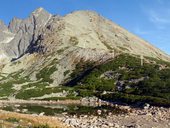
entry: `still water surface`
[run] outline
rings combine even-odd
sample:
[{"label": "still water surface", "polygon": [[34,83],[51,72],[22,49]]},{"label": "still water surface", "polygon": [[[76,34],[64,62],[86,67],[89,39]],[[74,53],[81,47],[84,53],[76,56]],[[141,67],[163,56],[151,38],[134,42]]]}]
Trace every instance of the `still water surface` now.
[{"label": "still water surface", "polygon": [[27,104],[5,104],[0,106],[0,109],[8,111],[23,113],[30,114],[37,114],[37,115],[41,114],[49,116],[55,116],[61,114],[66,115],[64,114],[73,115],[97,115],[99,110],[102,111],[102,116],[108,115],[109,113],[116,114],[123,114],[127,112],[116,107],[106,106],[107,105],[97,106],[91,106],[73,105],[57,105],[51,105]]}]

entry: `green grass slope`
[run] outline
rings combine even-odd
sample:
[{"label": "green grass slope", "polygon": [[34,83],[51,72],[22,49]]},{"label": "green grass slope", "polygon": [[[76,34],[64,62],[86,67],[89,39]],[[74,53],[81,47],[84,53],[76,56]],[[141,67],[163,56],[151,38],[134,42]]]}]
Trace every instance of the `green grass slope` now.
[{"label": "green grass slope", "polygon": [[170,63],[159,60],[156,60],[152,58],[145,58],[144,66],[141,66],[141,62],[140,58],[136,56],[132,56],[125,54],[119,56],[114,59],[99,65],[95,65],[93,64],[89,65],[89,63],[81,63],[77,64],[76,69],[71,75],[70,81],[65,85],[74,87],[78,92],[80,96],[90,96],[95,95],[105,100],[127,103],[131,104],[142,103],[149,103],[153,105],[164,106],[170,106]]}]

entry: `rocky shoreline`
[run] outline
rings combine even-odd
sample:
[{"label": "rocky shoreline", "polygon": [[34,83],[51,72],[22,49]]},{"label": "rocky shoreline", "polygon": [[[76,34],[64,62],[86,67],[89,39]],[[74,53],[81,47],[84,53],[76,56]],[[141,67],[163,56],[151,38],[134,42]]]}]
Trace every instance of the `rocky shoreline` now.
[{"label": "rocky shoreline", "polygon": [[43,105],[48,104],[81,104],[81,101],[79,100],[65,100],[51,101],[36,100],[21,100],[15,99],[17,100],[0,100],[0,104],[45,104]]},{"label": "rocky shoreline", "polygon": [[102,110],[97,117],[92,115],[90,116],[86,115],[76,116],[77,115],[71,116],[63,116],[58,118],[64,123],[73,128],[170,128],[170,108],[154,107],[147,108],[143,109],[130,108],[129,106],[121,106],[122,109],[125,109],[129,112],[126,114],[116,115],[112,115],[112,113],[107,113],[109,114],[105,117],[99,116],[102,115]]},{"label": "rocky shoreline", "polygon": [[94,106],[107,105],[110,103],[101,100],[96,97],[84,97],[86,98],[82,98],[78,100],[73,100],[69,99],[63,100],[56,100],[58,101],[52,100],[48,100],[50,101],[44,100],[24,100],[20,99],[4,100],[0,100],[0,104],[38,104],[42,105],[41,104],[43,105],[48,104],[46,105],[51,104],[49,105],[54,104],[78,104],[83,105]]}]

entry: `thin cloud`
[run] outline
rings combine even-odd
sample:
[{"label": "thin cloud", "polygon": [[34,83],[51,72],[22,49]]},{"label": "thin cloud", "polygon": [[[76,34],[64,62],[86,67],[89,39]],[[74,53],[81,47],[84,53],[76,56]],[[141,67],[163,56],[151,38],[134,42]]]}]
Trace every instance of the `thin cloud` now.
[{"label": "thin cloud", "polygon": [[156,28],[161,29],[165,29],[170,26],[170,9],[168,8],[150,9],[146,9],[145,7],[145,11],[144,11],[148,18],[149,22],[150,22],[154,25],[155,25]]},{"label": "thin cloud", "polygon": [[164,29],[168,27],[170,27],[170,10],[169,6],[166,6],[170,3],[165,4],[165,1],[163,0],[155,0],[156,2],[152,5],[154,6],[149,6],[141,4],[141,8],[142,12],[146,15],[147,20],[151,23],[157,28],[160,29]]},{"label": "thin cloud", "polygon": [[[150,21],[157,24],[170,24],[170,17],[169,19],[170,13],[169,15],[166,10],[166,13],[168,14],[161,15],[159,15],[161,14],[155,11],[151,10],[149,13],[150,17]],[[168,9],[168,11],[169,11],[169,10]],[[168,18],[167,16],[168,15]]]}]

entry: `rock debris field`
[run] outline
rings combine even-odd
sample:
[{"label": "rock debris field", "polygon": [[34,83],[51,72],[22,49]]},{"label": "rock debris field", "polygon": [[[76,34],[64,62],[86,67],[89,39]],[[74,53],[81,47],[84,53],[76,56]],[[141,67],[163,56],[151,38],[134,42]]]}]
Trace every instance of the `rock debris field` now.
[{"label": "rock debris field", "polygon": [[[113,115],[110,113],[105,117],[99,116],[95,116],[91,115],[91,116],[86,115],[78,116],[63,116],[58,118],[64,123],[73,128],[170,128],[170,109],[168,108],[163,108],[153,107],[142,109],[137,109],[126,107],[121,107],[127,109],[129,112],[127,114],[119,115]],[[103,115],[102,114],[102,110],[101,113],[99,111],[99,114]]]}]

